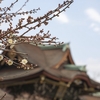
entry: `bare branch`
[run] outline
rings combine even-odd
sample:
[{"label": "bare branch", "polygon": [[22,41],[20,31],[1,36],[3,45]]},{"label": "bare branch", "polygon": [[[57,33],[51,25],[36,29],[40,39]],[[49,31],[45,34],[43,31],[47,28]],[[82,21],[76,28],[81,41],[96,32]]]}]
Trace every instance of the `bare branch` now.
[{"label": "bare branch", "polygon": [[4,100],[2,99],[6,96],[6,92],[2,97],[1,99],[0,97],[0,100]]}]

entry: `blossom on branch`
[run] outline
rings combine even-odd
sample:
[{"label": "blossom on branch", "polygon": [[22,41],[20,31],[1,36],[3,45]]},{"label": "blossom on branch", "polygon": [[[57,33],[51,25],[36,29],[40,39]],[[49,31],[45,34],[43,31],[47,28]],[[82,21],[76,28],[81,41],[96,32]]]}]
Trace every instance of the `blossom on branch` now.
[{"label": "blossom on branch", "polygon": [[0,61],[2,61],[4,57],[2,56],[4,55],[0,55]]},{"label": "blossom on branch", "polygon": [[6,41],[10,44],[13,44],[14,43],[12,39],[8,39],[8,41]]},{"label": "blossom on branch", "polygon": [[[61,4],[57,4],[59,5],[54,9],[49,11],[42,16],[36,18],[32,16],[33,13],[37,13],[38,10],[40,10],[40,8],[34,9],[32,9],[28,11],[22,11],[23,7],[27,5],[25,4],[30,1],[29,0],[25,0],[27,1],[22,5],[22,7],[17,10],[18,11],[12,12],[12,7],[20,0],[15,0],[10,6],[6,7],[0,7],[0,25],[2,26],[4,23],[6,27],[6,23],[8,26],[6,30],[0,29],[0,42],[2,46],[1,45],[0,50],[4,51],[3,54],[5,55],[0,55],[0,60],[1,62],[4,58],[4,62],[6,62],[9,66],[14,64],[19,67],[17,68],[30,69],[34,69],[32,68],[39,66],[31,66],[31,63],[28,63],[27,59],[21,58],[22,60],[19,61],[17,53],[20,54],[26,54],[24,53],[19,51],[19,52],[16,51],[14,47],[18,44],[22,43],[26,43],[26,42],[37,46],[40,45],[50,44],[48,45],[54,44],[55,46],[58,45],[62,44],[62,42],[57,42],[57,39],[59,39],[55,37],[51,37],[50,31],[44,32],[44,29],[40,30],[39,32],[32,36],[25,36],[26,34],[32,30],[34,31],[35,30],[43,25],[48,25],[51,20],[56,17],[59,17],[59,14],[65,11],[70,6],[73,1],[74,0],[63,0],[65,1]],[[17,16],[24,16],[21,18],[19,18],[17,23],[15,25],[14,20],[14,18],[17,18]],[[30,14],[27,18],[22,18],[26,15],[27,15]],[[2,3],[1,0],[0,3]],[[7,53],[4,53],[5,52]]]},{"label": "blossom on branch", "polygon": [[24,65],[26,65],[28,63],[27,59],[22,59],[21,63]]},{"label": "blossom on branch", "polygon": [[7,59],[7,63],[9,66],[13,65],[13,61],[9,59],[8,61]]}]

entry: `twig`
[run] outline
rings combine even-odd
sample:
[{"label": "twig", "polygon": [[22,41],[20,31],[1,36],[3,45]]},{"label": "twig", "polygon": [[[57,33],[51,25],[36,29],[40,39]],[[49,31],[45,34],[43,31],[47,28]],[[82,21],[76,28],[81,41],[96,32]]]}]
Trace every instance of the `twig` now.
[{"label": "twig", "polygon": [[[13,53],[24,54],[22,55],[27,55],[27,53],[20,52],[12,51]],[[8,51],[8,52],[12,50],[0,48],[0,50],[7,51]]]},{"label": "twig", "polygon": [[17,13],[21,10],[22,10],[23,7],[27,4],[29,0],[27,0],[18,11],[15,12]]},{"label": "twig", "polygon": [[6,92],[0,99],[0,100],[4,100],[2,99],[6,96]]}]

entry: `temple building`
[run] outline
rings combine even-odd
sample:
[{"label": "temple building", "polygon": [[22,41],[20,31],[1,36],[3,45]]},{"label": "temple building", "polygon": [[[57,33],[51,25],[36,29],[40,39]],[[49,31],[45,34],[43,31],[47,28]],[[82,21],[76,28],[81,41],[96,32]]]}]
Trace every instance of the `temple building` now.
[{"label": "temple building", "polygon": [[[86,70],[84,65],[79,66],[74,63],[70,48],[69,43],[56,46],[52,45],[38,46],[36,46],[32,44],[25,43],[22,43],[15,45],[13,49],[10,50],[12,51],[4,51],[2,54],[6,56],[8,58],[14,61],[12,65],[11,62],[8,65],[4,60],[0,62],[0,88],[4,91],[8,93],[12,96],[13,96],[13,100],[90,100],[85,98],[88,97],[86,98],[92,97],[92,94],[100,91],[100,84],[94,81],[87,75]],[[22,61],[20,60],[24,59],[22,65],[20,64],[16,64],[18,63],[16,59],[18,59],[18,61]],[[93,96],[94,99],[92,100],[98,100],[98,98]]]}]

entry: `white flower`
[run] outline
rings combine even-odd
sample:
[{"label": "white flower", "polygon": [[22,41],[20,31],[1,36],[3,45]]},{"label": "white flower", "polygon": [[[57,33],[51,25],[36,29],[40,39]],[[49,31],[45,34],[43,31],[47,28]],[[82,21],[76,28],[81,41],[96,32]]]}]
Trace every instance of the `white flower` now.
[{"label": "white flower", "polygon": [[13,63],[13,61],[9,59],[7,62],[7,63],[10,67]]},{"label": "white flower", "polygon": [[3,60],[3,55],[0,55],[0,61]]},{"label": "white flower", "polygon": [[8,43],[11,44],[13,44],[13,40],[12,39],[8,39]]},{"label": "white flower", "polygon": [[21,63],[24,65],[26,65],[28,61],[26,59],[22,59]]},{"label": "white flower", "polygon": [[12,45],[11,44],[10,49],[13,49],[15,45]]}]

